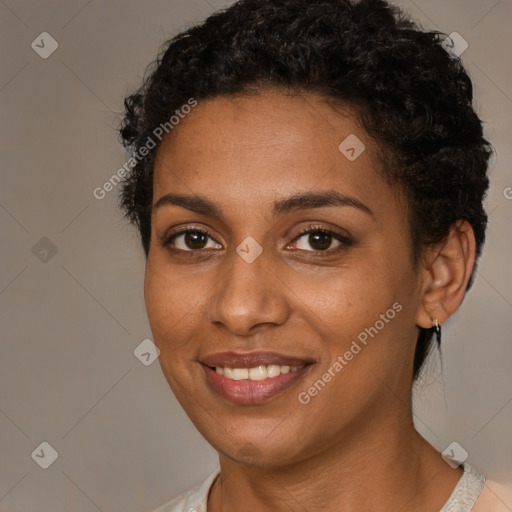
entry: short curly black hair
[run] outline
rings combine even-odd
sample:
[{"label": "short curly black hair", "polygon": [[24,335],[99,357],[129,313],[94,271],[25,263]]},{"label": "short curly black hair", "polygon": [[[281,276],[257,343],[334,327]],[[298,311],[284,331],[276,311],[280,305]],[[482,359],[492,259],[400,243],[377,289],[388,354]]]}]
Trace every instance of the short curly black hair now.
[{"label": "short curly black hair", "polygon": [[[125,114],[119,131],[123,143],[136,162],[123,181],[119,203],[126,216],[138,227],[146,257],[149,253],[153,188],[153,169],[158,143],[147,152],[148,143],[157,126],[169,125],[169,117],[188,103],[212,97],[240,95],[262,91],[268,88],[319,94],[330,103],[352,108],[361,124],[382,150],[385,177],[406,194],[409,210],[413,260],[417,262],[425,247],[445,240],[451,226],[459,219],[467,220],[474,230],[478,260],[484,243],[487,217],[482,204],[489,185],[487,170],[492,147],[483,136],[482,123],[472,106],[473,92],[472,83],[460,60],[447,47],[448,37],[440,32],[423,30],[402,11],[384,0],[240,0],[228,8],[214,13],[202,23],[176,35],[164,45],[157,59],[148,67],[142,87],[124,100]],[[433,329],[421,329],[415,351],[413,381],[417,379],[432,343]],[[474,271],[467,288],[472,286]]]}]

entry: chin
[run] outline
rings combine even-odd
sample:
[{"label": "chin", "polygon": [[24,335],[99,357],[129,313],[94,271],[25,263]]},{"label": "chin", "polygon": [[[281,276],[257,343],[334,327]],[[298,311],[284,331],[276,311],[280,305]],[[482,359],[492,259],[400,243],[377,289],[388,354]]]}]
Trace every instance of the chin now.
[{"label": "chin", "polygon": [[209,443],[218,451],[220,455],[228,458],[235,462],[244,465],[258,467],[275,467],[284,466],[298,460],[299,456],[298,447],[296,443],[286,442],[279,438],[273,438],[269,437],[261,439],[255,439],[254,436],[247,436],[244,440],[240,435],[238,439],[231,438],[232,442],[228,445],[225,443]]}]

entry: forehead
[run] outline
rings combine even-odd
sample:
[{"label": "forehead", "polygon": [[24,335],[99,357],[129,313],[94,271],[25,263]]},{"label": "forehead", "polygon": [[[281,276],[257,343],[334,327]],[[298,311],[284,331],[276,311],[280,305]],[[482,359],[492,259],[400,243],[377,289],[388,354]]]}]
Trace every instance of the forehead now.
[{"label": "forehead", "polygon": [[154,189],[154,200],[169,192],[176,192],[214,197],[219,201],[237,206],[240,201],[273,201],[276,197],[309,191],[335,189],[375,204],[387,202],[398,193],[382,178],[379,149],[358,123],[351,109],[334,110],[320,97],[312,94],[292,95],[271,91],[251,96],[217,97],[200,102],[164,139],[159,148],[155,162]]}]

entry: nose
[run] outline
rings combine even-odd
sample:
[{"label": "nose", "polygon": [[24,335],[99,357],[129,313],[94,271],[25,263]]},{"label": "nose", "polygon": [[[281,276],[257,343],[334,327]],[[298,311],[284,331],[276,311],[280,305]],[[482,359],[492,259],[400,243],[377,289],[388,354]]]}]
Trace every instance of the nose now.
[{"label": "nose", "polygon": [[227,258],[223,272],[224,277],[215,289],[216,291],[211,295],[208,307],[208,315],[211,323],[221,324],[231,332],[241,336],[251,335],[260,325],[269,324],[276,326],[284,324],[289,316],[290,310],[287,298],[287,287],[278,277],[264,251],[254,262],[248,264],[239,254],[235,252]]}]

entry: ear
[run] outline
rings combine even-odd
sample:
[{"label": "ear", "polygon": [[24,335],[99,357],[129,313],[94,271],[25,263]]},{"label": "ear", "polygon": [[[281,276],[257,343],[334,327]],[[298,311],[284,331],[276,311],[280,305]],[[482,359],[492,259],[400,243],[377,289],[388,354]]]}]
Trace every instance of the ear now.
[{"label": "ear", "polygon": [[476,244],[473,230],[470,224],[466,221],[459,220],[451,226],[449,234],[444,243],[428,249],[422,266],[423,278],[422,293],[415,323],[422,328],[431,328],[435,319],[442,325],[458,308],[464,297],[468,282],[475,264]]}]

